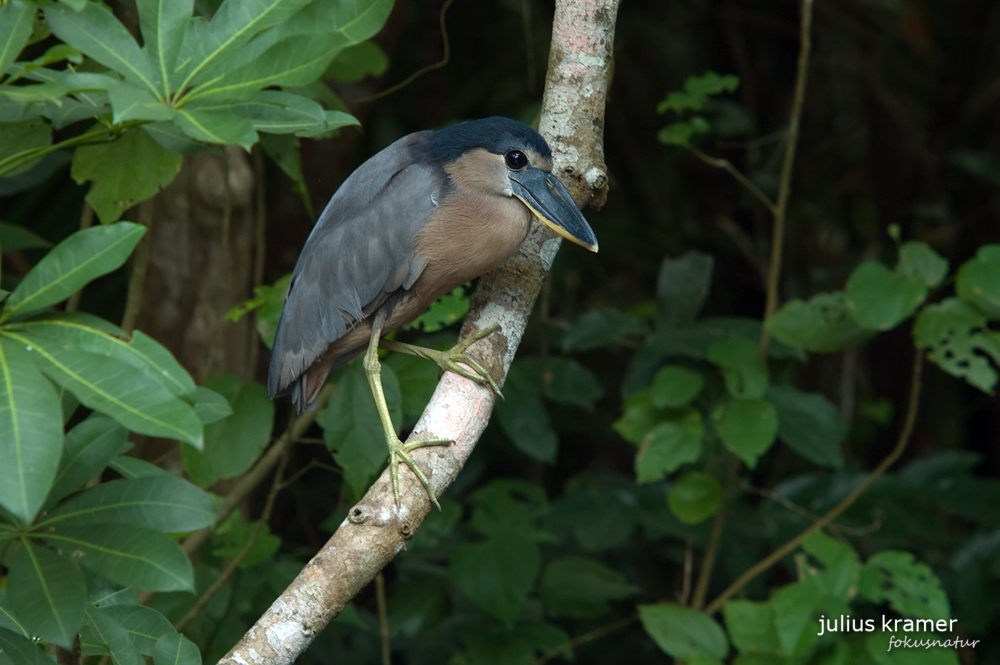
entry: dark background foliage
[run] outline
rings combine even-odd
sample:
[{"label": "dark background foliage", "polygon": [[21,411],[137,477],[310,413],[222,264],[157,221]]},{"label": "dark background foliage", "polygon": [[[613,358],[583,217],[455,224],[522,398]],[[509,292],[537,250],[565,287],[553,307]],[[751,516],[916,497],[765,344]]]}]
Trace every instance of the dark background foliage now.
[{"label": "dark background foliage", "polygon": [[[738,90],[712,99],[703,110],[713,130],[695,141],[704,152],[728,159],[773,199],[777,192],[799,50],[799,3],[764,0],[628,0],[619,13],[604,146],[612,188],[605,208],[585,212],[601,242],[598,256],[564,245],[534,314],[510,379],[511,392],[460,477],[405,553],[385,572],[395,662],[511,663],[556,661],[571,638],[577,662],[670,662],[642,628],[635,605],[689,599],[692,581],[684,561],[692,558],[696,576],[711,535],[712,519],[689,527],[671,513],[664,498],[677,479],[635,484],[636,447],[614,429],[628,398],[647,386],[664,358],[649,358],[642,335],[657,319],[657,279],[663,262],[695,249],[715,260],[701,317],[762,317],[772,216],[740,183],[681,148],[660,143],[657,132],[675,117],[657,114],[657,104],[692,76],[712,71],[739,76]],[[862,261],[897,262],[891,228],[905,241],[923,241],[957,268],[1000,237],[1000,169],[997,124],[1000,86],[1000,5],[990,0],[842,0],[815,5],[812,55],[790,202],[781,289],[783,301],[841,289]],[[252,235],[254,208],[264,203],[267,240],[262,282],[272,284],[290,271],[314,221],[302,198],[318,213],[345,177],[366,158],[406,133],[493,114],[534,121],[541,105],[552,7],[536,0],[457,0],[446,15],[451,60],[389,96],[374,95],[442,57],[441,4],[399,0],[375,41],[388,57],[384,72],[355,81],[332,80],[332,89],[362,126],[342,128],[333,140],[300,142],[306,196],[259,150],[247,165],[245,202],[231,201],[205,228],[232,220],[234,233]],[[962,636],[982,641],[959,655],[962,663],[1000,663],[1000,489],[1000,404],[995,397],[927,364],[914,434],[897,466],[844,514],[830,531],[866,559],[886,549],[910,551],[941,579]],[[726,513],[707,598],[712,599],[745,570],[830,508],[892,449],[903,423],[912,380],[911,320],[863,345],[797,360],[774,359],[770,375],[832,401],[847,427],[843,469],[822,468],[783,446],[774,446],[754,468],[737,470],[719,445],[691,465],[727,486]],[[186,630],[208,660],[224,653],[343,518],[355,496],[321,444],[295,446],[285,475],[302,474],[277,497],[260,556],[251,557]],[[212,232],[195,230],[185,244],[166,237],[147,257],[152,267],[136,322],[177,355],[200,384],[223,372],[263,383],[268,359],[244,317],[240,323],[205,322],[203,333],[176,335],[178,319],[198,327],[207,291],[229,308],[250,297],[251,246],[229,269],[243,280],[230,289],[198,271],[177,278],[162,247],[218,243]],[[85,188],[58,176],[16,197],[0,199],[4,218],[56,243],[76,229]],[[378,597],[371,587],[322,635],[301,662],[379,662]],[[81,309],[121,320],[128,276],[116,273],[85,290]],[[404,423],[413,423],[435,373],[392,357],[403,395]],[[250,534],[235,526],[195,563],[197,585],[202,591]],[[757,602],[801,578],[805,560],[788,557],[741,592]],[[180,459],[173,444],[141,440],[135,454],[176,470]],[[796,662],[907,662],[859,659],[826,642]],[[190,594],[168,593],[155,596],[152,604],[175,621],[194,603]],[[566,357],[585,374],[563,386],[546,379],[546,362]],[[170,217],[171,201],[195,196],[176,183],[138,216]],[[604,343],[572,345],[568,338],[597,336],[584,314],[614,312]],[[5,252],[4,272],[24,276],[41,252]],[[480,580],[476,563],[491,555],[509,578]],[[875,619],[900,607],[859,602],[847,611]],[[285,399],[276,403],[275,437],[294,414]],[[268,491],[263,485],[245,507],[248,519],[258,516]],[[189,156],[183,171],[195,186],[209,177]],[[532,550],[503,549],[511,539],[538,543]],[[496,600],[488,586],[511,588],[514,599]],[[315,425],[302,441],[320,444],[325,430]],[[433,344],[443,338],[412,332],[404,336]],[[778,662],[742,652],[739,663]],[[125,4],[115,11],[128,26],[134,10]],[[566,590],[578,586],[600,591],[575,597]],[[941,299],[954,284],[951,278],[931,299]],[[200,249],[195,267],[213,257]],[[212,488],[225,495],[228,480]]]}]

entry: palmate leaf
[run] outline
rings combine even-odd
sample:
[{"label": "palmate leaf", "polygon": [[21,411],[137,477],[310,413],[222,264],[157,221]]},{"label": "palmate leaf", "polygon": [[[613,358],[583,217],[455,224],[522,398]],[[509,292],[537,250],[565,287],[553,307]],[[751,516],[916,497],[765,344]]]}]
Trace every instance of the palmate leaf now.
[{"label": "palmate leaf", "polygon": [[156,591],[193,591],[193,571],[190,561],[177,543],[170,536],[155,530],[133,525],[101,524],[78,527],[60,526],[57,530],[37,535],[72,556],[90,570],[120,585]]},{"label": "palmate leaf", "polygon": [[75,635],[83,623],[87,599],[85,582],[82,574],[70,560],[49,549],[25,541],[11,562],[7,585],[8,599],[23,627],[32,634],[66,648],[71,646]]},{"label": "palmate leaf", "polygon": [[131,253],[136,244],[145,232],[145,227],[127,221],[109,226],[100,226],[76,232],[53,249],[29,272],[5,302],[4,310],[0,315],[0,324],[15,315],[39,310],[64,300],[77,291],[88,282],[121,266]]},{"label": "palmate leaf", "polygon": [[[99,614],[113,621],[124,629],[136,649],[143,655],[152,655],[157,641],[166,634],[176,633],[171,624],[160,612],[148,607],[131,604],[119,604],[93,611],[94,614]],[[82,639],[87,635],[85,630],[81,637],[85,648],[87,643]]]},{"label": "palmate leaf", "polygon": [[45,17],[54,35],[99,63],[122,75],[126,81],[155,95],[159,89],[156,84],[156,75],[149,59],[122,23],[107,8],[97,3],[87,2],[79,13],[59,2],[45,7]]},{"label": "palmate leaf", "polygon": [[63,524],[82,526],[90,524],[131,524],[168,533],[190,532],[213,524],[217,516],[213,501],[209,495],[184,479],[175,477],[147,478],[107,482],[81,492],[50,512],[38,526],[46,528]]},{"label": "palmate leaf", "polygon": [[143,49],[151,61],[164,97],[170,93],[169,84],[183,40],[186,29],[192,17],[194,0],[137,0],[136,5],[139,16],[139,21],[144,43]]},{"label": "palmate leaf", "polygon": [[201,665],[202,661],[200,652],[197,646],[187,638],[179,633],[173,632],[165,635],[159,639],[153,651],[153,659],[154,665]]},{"label": "palmate leaf", "polygon": [[87,607],[85,630],[81,632],[81,648],[93,653],[109,654],[114,665],[144,665],[144,660],[133,644],[128,633],[112,618],[96,608]]},{"label": "palmate leaf", "polygon": [[6,336],[32,349],[36,363],[55,382],[71,392],[85,405],[110,416],[129,429],[138,433],[179,439],[200,448],[203,436],[201,423],[190,404],[174,397],[162,382],[150,379],[127,364],[116,359],[84,351],[44,337],[9,331]]},{"label": "palmate leaf", "polygon": [[38,372],[29,352],[20,343],[0,335],[0,505],[26,524],[30,524],[42,504],[55,476],[63,441],[62,425],[57,415],[60,409],[59,399],[50,382]]}]

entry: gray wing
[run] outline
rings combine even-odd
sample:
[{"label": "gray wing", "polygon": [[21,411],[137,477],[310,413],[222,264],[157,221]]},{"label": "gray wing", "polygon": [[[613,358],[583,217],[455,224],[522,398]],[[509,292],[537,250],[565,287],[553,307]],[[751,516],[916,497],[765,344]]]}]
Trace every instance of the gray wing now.
[{"label": "gray wing", "polygon": [[403,138],[372,157],[354,172],[333,196],[307,240],[295,268],[275,338],[269,372],[268,389],[272,397],[284,392],[339,338],[396,290],[410,288],[423,270],[423,259],[413,253],[413,237],[426,223],[441,197],[448,178],[442,168],[413,161],[410,148],[426,139],[424,131]]}]

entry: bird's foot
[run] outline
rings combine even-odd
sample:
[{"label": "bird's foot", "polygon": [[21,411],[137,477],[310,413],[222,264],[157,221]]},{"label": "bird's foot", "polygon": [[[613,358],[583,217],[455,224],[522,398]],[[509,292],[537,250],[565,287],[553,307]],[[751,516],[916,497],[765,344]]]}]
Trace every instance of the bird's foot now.
[{"label": "bird's foot", "polygon": [[441,351],[389,340],[382,340],[381,345],[386,349],[404,352],[433,361],[444,371],[449,371],[484,385],[489,385],[498,396],[503,398],[503,394],[492,375],[479,363],[465,353],[470,345],[500,330],[500,324],[494,324],[489,327],[479,331],[462,340],[450,349]]},{"label": "bird's foot", "polygon": [[387,440],[389,451],[389,465],[394,497],[397,508],[401,507],[398,473],[398,466],[401,461],[408,466],[424,487],[432,504],[440,511],[441,507],[432,489],[428,478],[414,461],[409,453],[419,448],[431,446],[449,445],[454,442],[449,439],[432,439],[418,440],[407,443],[402,442],[398,437],[393,436],[392,440]]}]

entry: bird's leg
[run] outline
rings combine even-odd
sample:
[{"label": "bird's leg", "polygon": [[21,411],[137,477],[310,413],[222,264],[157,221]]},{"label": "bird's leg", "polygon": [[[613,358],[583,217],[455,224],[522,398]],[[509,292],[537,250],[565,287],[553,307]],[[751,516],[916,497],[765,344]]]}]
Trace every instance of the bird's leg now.
[{"label": "bird's leg", "polygon": [[448,439],[429,439],[404,443],[398,437],[393,426],[385,398],[381,381],[381,365],[378,359],[379,340],[385,319],[384,312],[378,312],[373,322],[372,336],[364,360],[364,366],[383,428],[389,452],[389,467],[395,501],[397,508],[401,505],[398,476],[398,461],[405,463],[422,483],[432,503],[440,510],[440,505],[426,476],[408,454],[418,448],[436,445],[448,445],[454,442]]},{"label": "bird's leg", "polygon": [[[500,330],[499,324],[494,324],[489,327],[479,331],[461,341],[450,349],[442,351],[426,348],[392,340],[383,339],[379,342],[383,349],[401,352],[420,357],[433,361],[444,371],[449,371],[482,384],[489,385],[498,395],[502,397],[500,389],[491,374],[476,361],[465,353],[466,349],[472,344]],[[468,369],[458,363],[466,365],[472,369]]]}]

